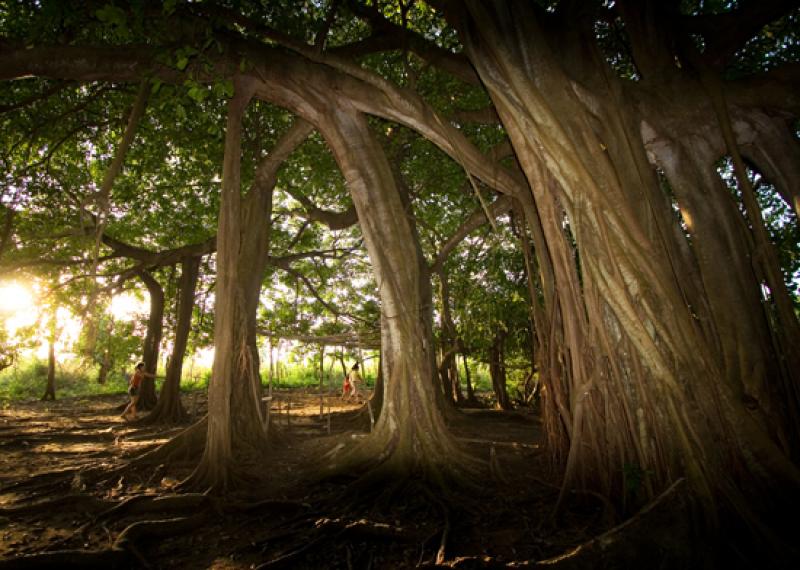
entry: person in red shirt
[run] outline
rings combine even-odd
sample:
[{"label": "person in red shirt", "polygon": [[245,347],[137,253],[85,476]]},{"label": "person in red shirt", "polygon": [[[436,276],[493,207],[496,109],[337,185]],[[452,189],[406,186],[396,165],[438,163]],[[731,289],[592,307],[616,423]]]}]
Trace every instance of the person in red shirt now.
[{"label": "person in red shirt", "polygon": [[[136,366],[134,373],[131,377],[129,383],[128,393],[130,397],[130,402],[121,415],[122,418],[128,420],[135,420],[137,413],[136,405],[139,399],[142,381],[146,377],[155,377],[155,375],[147,372],[144,370],[145,366],[145,362],[139,362]],[[129,413],[131,417],[127,417]]]},{"label": "person in red shirt", "polygon": [[344,378],[343,382],[342,399],[348,397],[351,391],[351,385],[348,374]]}]

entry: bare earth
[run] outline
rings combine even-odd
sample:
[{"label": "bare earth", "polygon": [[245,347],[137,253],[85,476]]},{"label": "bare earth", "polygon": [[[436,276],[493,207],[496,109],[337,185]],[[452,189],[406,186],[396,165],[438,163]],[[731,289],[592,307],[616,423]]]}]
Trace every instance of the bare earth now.
[{"label": "bare earth", "polygon": [[[412,488],[385,504],[342,500],[352,479],[297,484],[330,449],[351,443],[368,434],[370,424],[362,402],[346,402],[334,395],[324,397],[321,416],[319,394],[298,391],[276,392],[271,413],[281,433],[274,450],[257,470],[263,477],[229,496],[213,499],[193,493],[187,495],[177,487],[196,465],[196,457],[183,463],[122,470],[117,467],[177,434],[181,428],[138,427],[119,418],[123,396],[22,403],[0,412],[0,568],[65,566],[184,568],[317,568],[494,567],[557,556],[613,525],[613,514],[596,499],[574,496],[558,524],[550,517],[559,489],[549,480],[538,417],[529,410],[508,412],[486,409],[465,409],[451,427],[466,449],[485,465],[485,475],[454,504]],[[204,395],[183,395],[186,409],[199,418],[205,413]],[[165,498],[163,512],[155,507],[158,498]],[[63,558],[42,558],[48,551]],[[110,559],[93,556],[99,552],[114,556]]]}]

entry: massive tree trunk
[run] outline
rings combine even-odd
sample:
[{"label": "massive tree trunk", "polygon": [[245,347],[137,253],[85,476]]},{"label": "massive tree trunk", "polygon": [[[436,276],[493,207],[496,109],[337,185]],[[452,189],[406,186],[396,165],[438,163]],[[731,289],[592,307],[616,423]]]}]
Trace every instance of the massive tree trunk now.
[{"label": "massive tree trunk", "polygon": [[170,357],[164,382],[162,387],[157,405],[144,421],[146,423],[180,423],[188,420],[188,415],[181,402],[180,395],[180,386],[183,363],[190,333],[195,292],[199,273],[201,257],[186,257],[182,262],[182,270],[180,279],[176,327],[172,353]]},{"label": "massive tree trunk", "polygon": [[[680,18],[669,4],[621,2],[627,29],[633,30],[631,46],[637,67],[643,72],[648,88],[633,91],[642,135],[650,157],[662,168],[677,200],[691,243],[690,256],[696,259],[696,274],[685,280],[696,282],[701,293],[689,301],[704,327],[704,334],[717,345],[718,359],[729,386],[751,414],[797,462],[800,455],[800,327],[780,270],[774,245],[770,242],[742,157],[747,157],[773,182],[786,203],[796,211],[800,184],[800,146],[791,131],[791,97],[768,100],[761,96],[774,89],[768,88],[741,94],[734,83],[725,81],[721,65],[714,54],[720,45],[700,55],[679,31],[664,23]],[[716,173],[717,162],[725,155],[731,157],[739,187],[739,205]],[[752,5],[729,15],[744,29],[750,26],[752,34],[767,21]],[[764,14],[769,18],[780,16],[780,6],[769,6]],[[733,56],[736,44],[728,44],[728,58]]]},{"label": "massive tree trunk", "polygon": [[444,422],[442,392],[437,388],[432,323],[432,296],[430,276],[415,233],[387,159],[371,132],[364,117],[345,103],[339,103],[338,109],[319,118],[319,128],[331,147],[348,184],[374,271],[381,300],[381,334],[383,385],[383,406],[374,430],[349,459],[359,462],[374,462],[380,465],[369,473],[373,478],[420,475],[429,481],[445,485],[459,473],[464,461]]},{"label": "massive tree trunk", "polygon": [[[677,240],[671,213],[647,159],[634,122],[626,114],[623,93],[594,45],[594,31],[578,11],[543,27],[542,19],[551,17],[527,2],[491,3],[469,1],[464,11],[455,3],[453,15],[463,35],[467,52],[487,87],[536,196],[540,199],[544,167],[553,180],[545,186],[563,207],[580,256],[579,290],[556,274],[557,305],[565,332],[563,343],[571,360],[569,370],[551,372],[549,381],[568,380],[565,390],[550,390],[568,396],[561,406],[569,448],[565,484],[582,481],[623,497],[626,474],[619,465],[634,465],[640,476],[639,500],[653,495],[680,475],[688,476],[694,492],[712,520],[720,503],[754,521],[741,493],[758,491],[761,500],[754,508],[764,513],[780,504],[782,491],[796,495],[798,472],[751,417],[726,381],[713,338],[697,319],[699,287]],[[547,213],[540,201],[540,215],[547,232]],[[578,83],[566,70],[581,77]]]},{"label": "massive tree trunk", "polygon": [[[147,287],[150,299],[150,308],[146,335],[143,347],[142,360],[145,364],[145,372],[155,375],[158,367],[158,361],[161,341],[163,336],[164,294],[163,289],[158,281],[146,270],[141,270],[138,274]],[[157,402],[155,387],[155,378],[145,376],[141,386],[140,398],[137,407],[141,410],[149,410],[154,408]]]},{"label": "massive tree trunk", "polygon": [[[773,350],[768,322],[759,288],[760,283],[751,260],[753,254],[741,216],[732,196],[719,177],[714,166],[718,157],[703,138],[683,136],[681,140],[663,144],[649,139],[649,145],[666,175],[674,192],[692,242],[692,250],[697,261],[698,272],[706,295],[700,298],[707,308],[698,308],[698,312],[715,325],[706,332],[719,346],[726,381],[738,400],[746,401],[759,421],[767,425],[782,417],[780,399],[770,381],[780,376],[779,362]],[[772,429],[784,432],[779,421]],[[780,440],[786,440],[787,435],[782,433],[775,436]]]},{"label": "massive tree trunk", "polygon": [[247,85],[237,80],[235,96],[229,101],[226,129],[220,212],[217,239],[217,282],[214,331],[215,355],[208,395],[208,428],[206,446],[201,462],[190,479],[191,483],[222,490],[228,488],[237,469],[251,456],[258,456],[263,451],[265,442],[260,405],[261,390],[258,374],[257,352],[250,349],[246,308],[253,296],[243,286],[245,266],[241,265],[242,236],[243,222],[242,218],[240,177],[242,117],[253,93]]},{"label": "massive tree trunk", "polygon": [[229,487],[234,476],[251,460],[260,457],[265,449],[266,440],[262,415],[260,365],[257,344],[256,321],[260,290],[268,260],[272,197],[279,167],[287,157],[309,134],[312,127],[300,120],[284,135],[270,154],[259,164],[253,186],[242,201],[240,183],[242,117],[254,91],[253,81],[237,79],[235,96],[229,101],[224,154],[221,208],[217,241],[217,283],[215,317],[215,357],[209,389],[209,421],[205,452],[189,483],[223,490]]}]

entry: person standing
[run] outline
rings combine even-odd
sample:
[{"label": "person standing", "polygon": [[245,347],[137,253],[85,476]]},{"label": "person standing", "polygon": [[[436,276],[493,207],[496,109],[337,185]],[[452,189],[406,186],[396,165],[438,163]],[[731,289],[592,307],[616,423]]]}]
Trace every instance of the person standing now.
[{"label": "person standing", "polygon": [[359,396],[358,386],[361,382],[362,379],[359,373],[359,364],[355,363],[352,368],[348,376],[349,381],[350,385],[350,397],[355,397],[357,400]]},{"label": "person standing", "polygon": [[[136,365],[134,373],[131,377],[129,382],[128,393],[131,400],[121,415],[122,418],[126,420],[136,420],[137,410],[136,406],[139,399],[142,381],[143,381],[145,377],[155,377],[155,375],[145,371],[145,362],[140,362]],[[127,417],[129,413],[131,417]]]}]

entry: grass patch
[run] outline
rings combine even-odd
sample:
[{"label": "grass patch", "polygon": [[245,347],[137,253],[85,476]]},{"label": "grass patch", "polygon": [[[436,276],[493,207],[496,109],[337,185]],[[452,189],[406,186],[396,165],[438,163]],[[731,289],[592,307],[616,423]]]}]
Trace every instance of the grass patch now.
[{"label": "grass patch", "polygon": [[[96,395],[125,393],[127,386],[127,381],[122,373],[109,374],[104,384],[99,384],[96,380],[96,373],[81,366],[73,364],[56,365],[55,390],[57,399],[72,397],[80,397]],[[33,358],[18,363],[0,372],[0,402],[35,400],[40,399],[45,392],[47,377],[47,362]]]},{"label": "grass patch", "polygon": [[[118,370],[109,374],[105,384],[97,383],[97,369],[76,361],[57,365],[56,372],[56,399],[112,394],[124,394],[127,389],[127,371]],[[22,361],[0,372],[0,405],[15,401],[27,401],[40,399],[46,388],[47,361],[31,358]],[[273,378],[273,388],[277,390],[316,389],[319,385],[319,368],[296,363],[278,366]],[[184,375],[181,382],[181,392],[207,390],[212,374],[211,368],[184,367]],[[470,362],[471,381],[476,392],[490,392],[492,388],[487,366]],[[343,376],[340,368],[326,366],[323,381],[324,390],[341,391]],[[364,387],[374,388],[377,373],[377,363],[362,370]],[[261,381],[264,388],[269,385],[269,370],[262,365]],[[466,387],[463,364],[459,363],[459,374],[464,391]],[[164,372],[160,369],[155,389],[160,392]],[[513,374],[509,374],[509,387],[513,386]]]}]

